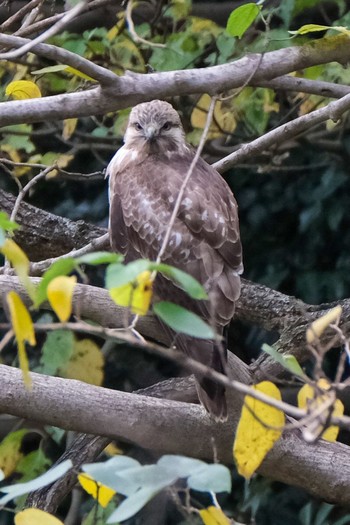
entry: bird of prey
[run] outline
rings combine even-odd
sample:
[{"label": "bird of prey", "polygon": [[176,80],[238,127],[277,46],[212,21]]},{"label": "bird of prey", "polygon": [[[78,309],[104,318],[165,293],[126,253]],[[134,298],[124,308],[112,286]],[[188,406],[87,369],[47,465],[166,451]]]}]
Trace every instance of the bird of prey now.
[{"label": "bird of prey", "polygon": [[[171,104],[160,100],[155,100],[137,105],[132,109],[124,139],[124,145],[117,152],[108,165],[110,209],[109,229],[112,249],[124,255],[127,262],[140,258],[156,260],[164,239],[180,188],[195,155],[194,149],[186,143],[183,128],[178,114]],[[235,199],[229,187],[217,171],[199,157],[188,182],[162,260],[190,274],[202,284],[207,292],[209,299],[204,301],[194,301],[182,289],[158,273],[154,285],[154,294],[158,299],[173,302],[195,313],[216,328],[218,334],[223,334],[223,330],[233,317],[236,302],[240,294],[240,274],[243,269],[237,206]],[[172,333],[176,346],[191,357],[220,372],[225,373],[227,356],[222,343]],[[218,421],[227,418],[227,411],[224,387],[202,375],[195,374],[199,400],[208,412]]]}]

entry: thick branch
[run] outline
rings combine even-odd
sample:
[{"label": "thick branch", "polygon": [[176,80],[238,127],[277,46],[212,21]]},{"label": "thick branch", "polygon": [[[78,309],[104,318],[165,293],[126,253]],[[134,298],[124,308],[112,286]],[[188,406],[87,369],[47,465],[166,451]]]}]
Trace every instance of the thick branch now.
[{"label": "thick branch", "polygon": [[[21,123],[26,123],[100,114],[128,107],[140,102],[158,98],[164,98],[186,94],[195,94],[202,93],[217,94],[243,85],[249,80],[254,85],[271,80],[296,70],[333,61],[337,61],[343,64],[350,60],[349,38],[343,35],[323,39],[300,47],[293,47],[270,52],[263,55],[252,54],[228,64],[193,70],[174,71],[144,75],[129,72],[122,77],[117,77],[116,81],[106,89],[95,88],[84,92],[66,94],[36,99],[11,101],[0,104],[0,126]],[[53,59],[56,51],[52,52],[51,47],[44,44],[33,47],[33,52],[47,56],[50,52]],[[14,46],[7,41],[7,35],[0,35],[0,44]]]},{"label": "thick branch", "polygon": [[[16,240],[25,250],[30,260],[35,261],[42,259],[44,253],[47,258],[61,255],[74,249],[80,248],[97,237],[106,233],[105,229],[94,226],[81,220],[73,221],[44,211],[24,202],[22,202],[17,214],[16,221],[23,226],[16,234]],[[14,196],[0,189],[0,209],[11,215],[16,199]]]},{"label": "thick branch", "polygon": [[[0,410],[21,417],[31,418],[36,421],[86,433],[98,433],[105,436],[130,441],[146,448],[159,452],[189,455],[213,461],[213,447],[211,437],[214,441],[219,460],[227,464],[232,462],[232,445],[235,427],[240,416],[240,402],[235,395],[229,399],[231,418],[226,424],[218,424],[211,421],[200,406],[113,391],[75,381],[33,374],[33,388],[30,392],[24,387],[20,370],[1,364]],[[336,443],[326,443],[321,441],[315,445],[308,445],[299,437],[298,433],[288,433],[278,442],[265,460],[260,472],[270,478],[301,487],[323,499],[345,505],[350,503],[350,481],[348,473],[350,467],[349,450],[347,446]]]}]

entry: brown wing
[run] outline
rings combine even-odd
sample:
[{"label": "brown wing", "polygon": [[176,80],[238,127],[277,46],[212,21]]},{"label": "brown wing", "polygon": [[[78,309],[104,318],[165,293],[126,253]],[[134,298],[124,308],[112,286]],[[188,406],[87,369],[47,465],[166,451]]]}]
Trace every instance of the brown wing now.
[{"label": "brown wing", "polygon": [[[237,205],[229,187],[216,171],[200,159],[193,172],[186,188],[178,216],[175,222],[163,260],[191,274],[203,284],[209,293],[212,307],[200,306],[200,312],[206,319],[213,318],[218,325],[226,325],[233,316],[235,302],[238,298],[240,290],[240,280],[238,275],[242,270],[242,261],[237,209]],[[112,172],[110,182],[110,227],[112,247],[117,251],[122,251],[129,261],[137,256],[155,259],[160,249],[180,187],[194,155],[190,152],[187,156],[172,155],[170,159],[165,156],[149,156],[141,162],[130,162],[119,172]],[[164,294],[167,290],[161,290],[162,299]],[[199,311],[196,305],[193,311]]]}]

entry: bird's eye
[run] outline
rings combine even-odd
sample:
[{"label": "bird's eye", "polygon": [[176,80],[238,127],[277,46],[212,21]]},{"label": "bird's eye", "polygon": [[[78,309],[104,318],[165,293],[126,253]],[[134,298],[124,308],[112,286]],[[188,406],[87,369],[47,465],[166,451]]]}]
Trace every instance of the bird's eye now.
[{"label": "bird's eye", "polygon": [[171,129],[171,124],[170,122],[166,122],[162,127],[162,130],[167,131]]},{"label": "bird's eye", "polygon": [[141,131],[143,129],[141,125],[137,122],[134,124],[135,129],[139,131]]}]

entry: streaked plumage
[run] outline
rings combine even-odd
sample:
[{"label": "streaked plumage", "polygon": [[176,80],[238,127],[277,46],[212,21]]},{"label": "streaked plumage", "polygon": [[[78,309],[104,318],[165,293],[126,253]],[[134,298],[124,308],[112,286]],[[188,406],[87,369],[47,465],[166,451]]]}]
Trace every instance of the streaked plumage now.
[{"label": "streaked plumage", "polygon": [[[179,116],[172,106],[165,101],[154,101],[137,105],[131,112],[124,145],[114,156],[107,169],[110,180],[110,232],[112,249],[123,253],[128,261],[141,257],[155,260],[161,247],[179,190],[194,157],[194,150],[186,143]],[[240,293],[240,274],[243,268],[237,209],[237,204],[230,189],[219,173],[203,160],[199,159],[188,182],[166,250],[162,260],[189,273],[203,284],[209,295],[209,301],[194,301],[178,287],[160,275],[156,278],[155,293],[158,298],[179,304],[198,314],[205,320],[215,325],[220,335],[233,316],[236,302]],[[221,372],[225,372],[226,351],[212,341],[201,340],[178,334],[175,339],[175,344],[192,357]],[[196,376],[200,401],[215,418],[223,419],[226,415],[225,389],[211,380]]]}]

